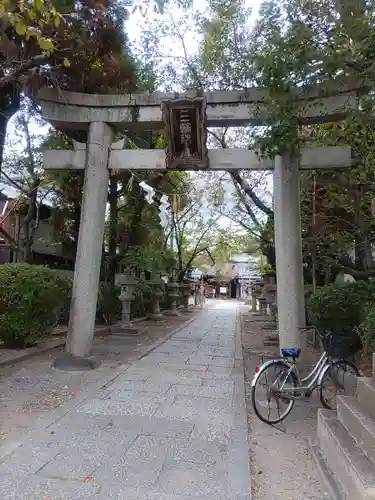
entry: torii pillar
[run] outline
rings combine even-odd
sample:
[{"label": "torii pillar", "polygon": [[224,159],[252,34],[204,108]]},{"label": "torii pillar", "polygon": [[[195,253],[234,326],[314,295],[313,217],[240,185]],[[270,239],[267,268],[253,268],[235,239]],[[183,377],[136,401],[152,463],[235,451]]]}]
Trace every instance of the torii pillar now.
[{"label": "torii pillar", "polygon": [[305,328],[305,311],[302,251],[300,197],[300,184],[299,159],[288,152],[275,158],[273,179],[274,205],[274,228],[277,286],[278,323],[280,342],[280,347],[305,347],[305,337],[300,335],[301,329]]},{"label": "torii pillar", "polygon": [[86,370],[98,367],[101,362],[91,355],[92,343],[95,325],[96,312],[105,221],[105,215],[108,193],[109,169],[108,171],[109,149],[113,135],[110,126],[103,122],[91,122],[89,128],[85,164],[84,184],[81,211],[80,227],[78,241],[69,322],[67,336],[66,352],[57,358],[54,363],[54,367],[69,370]]}]

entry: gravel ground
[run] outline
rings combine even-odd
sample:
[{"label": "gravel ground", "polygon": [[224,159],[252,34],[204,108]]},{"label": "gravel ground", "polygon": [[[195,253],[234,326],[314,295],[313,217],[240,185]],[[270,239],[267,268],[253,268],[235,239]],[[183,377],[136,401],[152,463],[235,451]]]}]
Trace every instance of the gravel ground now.
[{"label": "gravel ground", "polygon": [[[269,356],[276,352],[277,348],[264,346],[263,341],[264,332],[260,323],[251,321],[251,315],[245,313],[242,317],[242,337],[244,352],[246,399],[247,399],[252,482],[254,500],[332,500],[321,483],[320,477],[308,447],[308,438],[315,439],[316,432],[317,409],[320,405],[315,394],[308,400],[297,401],[292,412],[283,423],[275,427],[265,424],[258,419],[253,412],[250,399],[251,383],[256,366],[260,364],[265,356]],[[316,358],[316,353],[310,353],[311,362]]]},{"label": "gravel ground", "polygon": [[126,336],[121,339],[109,336],[95,338],[94,343],[93,354],[102,360],[102,365],[96,370],[85,372],[67,372],[54,369],[51,365],[54,359],[63,348],[56,349],[25,361],[9,366],[0,369],[0,442],[21,429],[27,428],[42,414],[53,410],[70,399],[75,397],[84,389],[100,380],[121,364],[130,364],[148,351],[149,347],[155,342],[162,339],[196,315],[191,313],[189,316],[169,317],[163,322],[149,322],[145,321],[137,324],[141,334],[137,336]]}]

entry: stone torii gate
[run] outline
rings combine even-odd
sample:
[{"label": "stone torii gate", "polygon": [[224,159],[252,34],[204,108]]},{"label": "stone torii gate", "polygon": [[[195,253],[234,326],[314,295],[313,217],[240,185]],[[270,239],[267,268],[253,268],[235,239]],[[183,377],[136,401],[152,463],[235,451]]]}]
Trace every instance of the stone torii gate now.
[{"label": "stone torii gate", "polygon": [[[178,113],[183,114],[189,106],[187,99],[197,98],[193,93],[180,96],[155,93],[151,95],[96,95],[65,92],[44,88],[38,96],[44,118],[61,131],[75,130],[87,133],[87,145],[79,145],[72,151],[44,151],[44,165],[46,169],[85,170],[81,217],[69,323],[66,354],[55,361],[55,366],[67,369],[89,369],[98,366],[98,361],[91,357],[103,239],[109,175],[109,170],[166,170],[170,164],[170,151],[156,150],[124,150],[112,143],[114,131],[147,129],[162,130],[165,126],[162,110],[162,103],[172,104],[177,97],[185,103]],[[201,168],[211,170],[251,169],[274,170],[274,200],[278,311],[280,347],[295,347],[301,345],[300,331],[305,325],[300,208],[299,170],[329,168],[343,168],[351,165],[351,152],[349,147],[336,147],[303,149],[298,157],[291,157],[290,153],[275,157],[275,161],[259,159],[254,152],[244,149],[210,150],[205,152],[205,139],[198,149],[206,153],[204,161],[186,162],[182,169]],[[268,93],[263,89],[248,89],[244,91],[216,91],[199,98],[204,107],[204,122],[197,120],[190,114],[190,120],[203,127],[200,138],[205,137],[206,126],[221,127],[263,124],[258,117],[266,113],[265,101]],[[294,90],[291,95],[297,107],[301,122],[307,124],[338,120],[357,107],[358,97],[357,84],[337,83],[330,89],[324,88],[324,98],[320,88]]]}]

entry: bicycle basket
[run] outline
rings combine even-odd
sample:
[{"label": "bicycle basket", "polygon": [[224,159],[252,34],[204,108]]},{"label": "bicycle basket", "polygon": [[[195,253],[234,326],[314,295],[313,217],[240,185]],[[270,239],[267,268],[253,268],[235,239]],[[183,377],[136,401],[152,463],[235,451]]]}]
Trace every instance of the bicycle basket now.
[{"label": "bicycle basket", "polygon": [[335,358],[347,358],[355,355],[361,348],[361,342],[359,336],[353,333],[351,336],[347,336],[330,331],[323,336],[321,336],[322,343],[326,352],[330,357]]}]

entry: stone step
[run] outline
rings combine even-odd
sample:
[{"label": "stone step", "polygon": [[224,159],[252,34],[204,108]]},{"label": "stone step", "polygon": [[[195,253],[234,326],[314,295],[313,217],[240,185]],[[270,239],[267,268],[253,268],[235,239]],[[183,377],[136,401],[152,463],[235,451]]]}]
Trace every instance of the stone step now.
[{"label": "stone step", "polygon": [[373,377],[375,380],[375,353],[373,353],[372,358],[372,371]]},{"label": "stone step", "polygon": [[321,451],[320,447],[315,442],[308,438],[308,440],[310,451],[322,480],[325,487],[328,491],[325,495],[326,496],[328,492],[329,499],[336,500],[346,500],[343,492],[327,462]]},{"label": "stone step", "polygon": [[375,418],[375,381],[373,378],[363,377],[359,377],[357,383],[357,399],[361,405],[371,416]]},{"label": "stone step", "polygon": [[351,436],[352,436],[357,444],[369,460],[371,460],[375,468],[375,419],[365,411],[356,398],[351,396],[342,396],[337,398],[337,411],[338,419]]},{"label": "stone step", "polygon": [[346,500],[375,500],[375,467],[367,458],[347,431],[338,420],[334,417],[334,413],[328,410],[318,410],[318,420],[317,433],[319,445],[326,460],[336,479],[344,493]]}]

